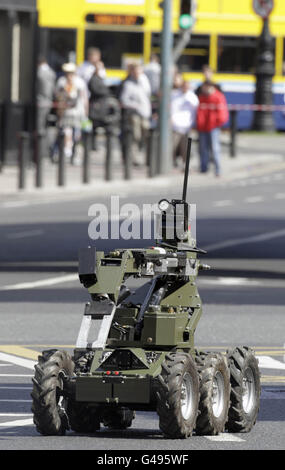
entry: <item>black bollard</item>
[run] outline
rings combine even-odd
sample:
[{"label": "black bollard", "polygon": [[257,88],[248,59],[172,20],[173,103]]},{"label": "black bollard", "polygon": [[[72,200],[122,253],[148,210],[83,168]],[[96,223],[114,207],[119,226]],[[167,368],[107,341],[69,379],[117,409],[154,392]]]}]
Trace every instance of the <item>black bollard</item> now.
[{"label": "black bollard", "polygon": [[150,129],[148,137],[147,154],[148,176],[151,178],[157,175],[158,173],[158,142],[159,144],[158,136],[158,130],[155,128],[151,129]]},{"label": "black bollard", "polygon": [[237,110],[231,110],[230,113],[230,134],[231,138],[230,145],[230,155],[231,157],[235,157],[236,155],[236,144],[237,124]]},{"label": "black bollard", "polygon": [[4,165],[4,105],[1,101],[0,106],[0,173],[2,172]]},{"label": "black bollard", "polygon": [[28,164],[27,145],[29,137],[29,134],[26,132],[21,132],[18,136],[19,140],[18,155],[18,188],[21,189],[25,189],[26,185],[26,173]]},{"label": "black bollard", "polygon": [[106,147],[105,168],[105,179],[106,181],[110,181],[113,179],[112,168],[113,156],[114,136],[113,132],[107,128],[106,133]]},{"label": "black bollard", "polygon": [[34,138],[33,142],[34,144],[34,160],[36,168],[35,175],[35,186],[40,189],[43,185],[43,140],[45,136],[45,133],[41,131],[34,133]]},{"label": "black bollard", "polygon": [[65,135],[63,130],[59,130],[58,141],[59,152],[58,169],[58,186],[64,186],[65,184],[65,157],[64,153]]},{"label": "black bollard", "polygon": [[82,133],[83,145],[84,152],[83,155],[83,173],[82,175],[83,183],[86,184],[90,183],[90,158],[91,140],[92,134],[89,132],[84,130]]},{"label": "black bollard", "polygon": [[131,131],[127,130],[128,131],[124,132],[122,146],[123,153],[124,171],[124,178],[127,180],[131,179],[132,157],[132,152],[133,136]]}]

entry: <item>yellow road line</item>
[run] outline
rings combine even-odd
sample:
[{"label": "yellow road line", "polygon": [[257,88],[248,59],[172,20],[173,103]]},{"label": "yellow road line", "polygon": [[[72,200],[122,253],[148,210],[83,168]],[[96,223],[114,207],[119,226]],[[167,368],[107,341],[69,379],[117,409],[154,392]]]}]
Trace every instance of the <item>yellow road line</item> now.
[{"label": "yellow road line", "polygon": [[[40,348],[38,349],[47,348],[66,348],[70,349],[71,348],[75,348],[75,344],[71,345],[63,344],[65,345],[51,344],[31,344],[27,345],[23,345],[23,347],[28,348]],[[2,347],[0,344],[0,348]]]},{"label": "yellow road line", "polygon": [[[53,349],[51,348],[60,349],[74,349],[74,345],[54,345],[42,344],[38,345],[34,344],[32,345],[0,345],[0,352],[10,354],[24,358],[28,359],[37,360],[40,353],[42,349]],[[267,383],[274,382],[285,383],[285,376],[277,376],[261,375],[261,383]],[[256,355],[281,355],[285,352],[280,348],[276,351],[262,350],[256,351]],[[214,348],[205,348],[208,349],[225,349],[221,347],[216,347]],[[32,348],[37,348],[40,350],[30,349]]]},{"label": "yellow road line", "polygon": [[14,345],[0,345],[0,352],[1,352],[18,356],[29,359],[37,360],[38,358],[39,352],[37,351],[32,350],[22,346]]},{"label": "yellow road line", "polygon": [[279,383],[285,383],[285,376],[261,376],[261,383],[270,383],[274,382]]}]

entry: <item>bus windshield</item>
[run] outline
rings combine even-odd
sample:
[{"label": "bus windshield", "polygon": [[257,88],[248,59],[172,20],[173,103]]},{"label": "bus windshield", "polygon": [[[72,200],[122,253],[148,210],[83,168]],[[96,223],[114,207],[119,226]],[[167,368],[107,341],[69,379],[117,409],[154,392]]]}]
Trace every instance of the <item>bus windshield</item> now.
[{"label": "bus windshield", "polygon": [[143,32],[110,31],[92,30],[86,30],[85,51],[90,47],[95,47],[100,49],[102,55],[102,59],[106,67],[110,69],[124,69],[127,63],[131,59],[143,59]]}]

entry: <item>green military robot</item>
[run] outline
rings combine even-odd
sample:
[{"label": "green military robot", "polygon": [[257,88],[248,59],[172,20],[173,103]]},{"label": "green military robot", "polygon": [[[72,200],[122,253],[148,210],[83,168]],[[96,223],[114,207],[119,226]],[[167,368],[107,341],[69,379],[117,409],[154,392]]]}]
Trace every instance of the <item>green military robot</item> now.
[{"label": "green military robot", "polygon": [[[210,268],[198,260],[197,256],[206,252],[198,248],[189,228],[190,213],[186,198],[191,146],[189,138],[182,199],[169,201],[164,199],[159,202],[161,213],[160,235],[155,247],[144,249],[116,249],[106,254],[91,247],[81,250],[79,261],[79,279],[91,296],[86,307],[72,358],[66,351],[54,350],[45,351],[40,355],[33,380],[32,409],[37,430],[44,435],[63,435],[66,430],[87,433],[98,431],[101,425],[115,429],[125,429],[131,426],[136,411],[156,411],[159,417],[159,427],[167,438],[188,438],[194,430],[197,435],[214,435],[227,430],[231,432],[249,432],[254,425],[258,414],[260,398],[260,378],[257,360],[249,346],[237,347],[225,354],[195,350],[194,334],[202,312],[202,303],[196,285],[196,280],[199,270]],[[133,292],[124,284],[130,276],[150,279]]]}]

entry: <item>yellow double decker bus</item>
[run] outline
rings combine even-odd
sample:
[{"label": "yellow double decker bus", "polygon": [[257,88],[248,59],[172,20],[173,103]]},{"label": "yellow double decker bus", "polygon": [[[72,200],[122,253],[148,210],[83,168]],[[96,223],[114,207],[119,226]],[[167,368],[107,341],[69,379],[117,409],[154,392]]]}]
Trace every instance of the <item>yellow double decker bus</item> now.
[{"label": "yellow double decker bus", "polygon": [[[80,64],[84,59],[89,46],[97,47],[101,50],[103,60],[107,69],[107,76],[110,83],[116,83],[124,78],[127,60],[135,59],[148,63],[151,53],[160,54],[160,41],[162,22],[161,0],[38,0],[39,21],[42,47],[54,69],[59,72],[62,63],[67,60],[73,60]],[[202,81],[201,69],[204,64],[210,64],[214,72],[214,79],[221,84],[229,103],[246,104],[253,104],[255,87],[255,62],[257,43],[262,27],[262,21],[254,12],[252,0],[240,0],[236,2],[229,0],[196,0],[196,20],[190,40],[178,62],[179,68],[187,80],[191,80],[194,87]],[[273,10],[270,16],[270,30],[274,39],[275,71],[273,82],[274,104],[284,104],[285,78],[285,0],[275,0]],[[172,0],[172,27],[175,42],[179,39],[179,20],[181,9],[181,0]],[[251,119],[250,111],[239,112],[239,127],[249,127]],[[285,129],[285,119],[282,112],[275,112],[276,128]]]},{"label": "yellow double decker bus", "polygon": [[[38,0],[39,24],[41,28],[41,34],[43,47],[46,51],[51,64],[57,71],[63,60],[74,60],[78,63],[82,62],[86,56],[86,52],[89,47],[95,47],[100,48],[109,79],[120,79],[124,77],[126,62],[131,59],[141,60],[143,62],[148,62],[152,47],[152,34],[159,34],[162,28],[162,10],[160,6],[161,0],[44,0]],[[177,32],[180,7],[180,0],[173,0],[173,20],[172,24],[173,30]]]}]

